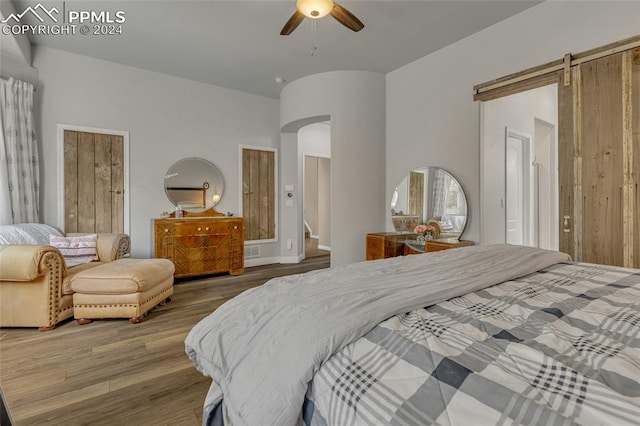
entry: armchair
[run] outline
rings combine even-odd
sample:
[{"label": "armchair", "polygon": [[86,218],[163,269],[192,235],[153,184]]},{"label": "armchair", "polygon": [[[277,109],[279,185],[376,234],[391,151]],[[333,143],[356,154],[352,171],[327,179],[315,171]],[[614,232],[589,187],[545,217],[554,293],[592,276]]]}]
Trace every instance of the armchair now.
[{"label": "armchair", "polygon": [[[0,327],[37,327],[41,332],[53,329],[58,322],[73,316],[73,292],[69,284],[73,274],[121,258],[130,251],[130,238],[125,234],[115,234],[99,233],[97,243],[98,261],[67,268],[59,250],[49,245],[0,245]],[[72,236],[80,234],[68,234]]]}]

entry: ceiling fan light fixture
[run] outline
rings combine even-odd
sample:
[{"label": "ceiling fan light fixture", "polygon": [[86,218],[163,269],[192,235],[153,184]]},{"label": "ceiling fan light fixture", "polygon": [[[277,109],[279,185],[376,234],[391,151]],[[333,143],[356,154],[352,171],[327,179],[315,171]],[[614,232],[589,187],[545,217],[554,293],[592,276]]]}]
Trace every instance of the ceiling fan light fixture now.
[{"label": "ceiling fan light fixture", "polygon": [[314,19],[322,18],[330,13],[334,7],[334,3],[333,0],[296,0],[296,6],[298,11],[307,17]]}]

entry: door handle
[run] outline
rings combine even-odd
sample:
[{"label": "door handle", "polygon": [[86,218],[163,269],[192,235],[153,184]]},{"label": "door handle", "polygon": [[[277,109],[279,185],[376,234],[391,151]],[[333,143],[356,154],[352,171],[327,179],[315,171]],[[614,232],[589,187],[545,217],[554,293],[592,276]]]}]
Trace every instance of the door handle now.
[{"label": "door handle", "polygon": [[570,227],[570,216],[566,215],[564,215],[563,218],[563,232],[565,233],[569,233],[571,232]]},{"label": "door handle", "polygon": [[110,190],[109,192],[113,193],[120,194],[124,193],[124,190]]}]

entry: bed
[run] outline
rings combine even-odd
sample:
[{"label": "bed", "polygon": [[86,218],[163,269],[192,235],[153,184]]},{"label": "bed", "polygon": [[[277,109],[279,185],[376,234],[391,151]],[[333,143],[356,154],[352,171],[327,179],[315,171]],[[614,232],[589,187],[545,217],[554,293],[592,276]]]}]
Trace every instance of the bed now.
[{"label": "bed", "polygon": [[640,419],[640,270],[575,263],[562,253],[525,247],[497,245],[481,247],[468,247],[422,255],[393,258],[274,279],[225,303],[193,328],[185,341],[186,350],[197,369],[214,380],[205,401],[203,423],[213,425],[388,425],[582,424],[633,425]]}]

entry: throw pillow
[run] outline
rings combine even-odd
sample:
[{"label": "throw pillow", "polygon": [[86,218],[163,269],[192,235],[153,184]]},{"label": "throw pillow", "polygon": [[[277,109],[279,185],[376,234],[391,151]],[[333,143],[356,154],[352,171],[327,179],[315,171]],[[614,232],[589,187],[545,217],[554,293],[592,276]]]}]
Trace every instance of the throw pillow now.
[{"label": "throw pillow", "polygon": [[91,262],[99,259],[97,253],[97,234],[91,234],[87,235],[70,237],[62,237],[54,235],[50,235],[50,245],[59,249],[62,254],[68,268],[69,267]]}]

